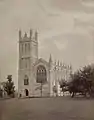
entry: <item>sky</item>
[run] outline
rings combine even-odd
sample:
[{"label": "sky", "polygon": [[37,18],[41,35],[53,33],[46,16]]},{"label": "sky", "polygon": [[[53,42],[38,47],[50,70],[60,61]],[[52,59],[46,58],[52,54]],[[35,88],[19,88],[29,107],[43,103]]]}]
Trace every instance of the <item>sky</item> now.
[{"label": "sky", "polygon": [[83,66],[94,62],[94,34],[93,36],[94,30],[94,1],[92,0],[40,0],[0,0],[0,43],[1,41],[0,48],[0,73],[1,81],[5,81],[8,74],[12,74],[16,86],[17,88],[18,56],[18,32],[20,28],[22,31],[23,36],[25,32],[29,33],[30,28],[38,31],[39,49],[39,56],[47,60],[49,59],[50,54],[52,54],[52,57],[53,61],[58,60],[58,59],[63,62],[68,64],[72,64],[73,68],[73,70],[76,70]]}]

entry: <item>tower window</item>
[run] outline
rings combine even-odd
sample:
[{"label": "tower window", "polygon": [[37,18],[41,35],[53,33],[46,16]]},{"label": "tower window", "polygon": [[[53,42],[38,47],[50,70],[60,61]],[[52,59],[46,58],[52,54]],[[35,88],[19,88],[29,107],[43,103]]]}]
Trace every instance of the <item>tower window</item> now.
[{"label": "tower window", "polygon": [[21,45],[22,49],[21,50],[23,55],[23,44]]},{"label": "tower window", "polygon": [[25,75],[24,80],[24,85],[29,85],[29,79],[27,75]]},{"label": "tower window", "polygon": [[27,53],[27,43],[25,43],[25,53]]},{"label": "tower window", "polygon": [[30,53],[30,43],[28,43],[28,50]]},{"label": "tower window", "polygon": [[20,62],[21,66],[21,69],[23,69],[24,61],[23,57],[21,60],[21,64]]},{"label": "tower window", "polygon": [[26,58],[25,60],[25,66],[27,69],[27,62],[28,62]]}]

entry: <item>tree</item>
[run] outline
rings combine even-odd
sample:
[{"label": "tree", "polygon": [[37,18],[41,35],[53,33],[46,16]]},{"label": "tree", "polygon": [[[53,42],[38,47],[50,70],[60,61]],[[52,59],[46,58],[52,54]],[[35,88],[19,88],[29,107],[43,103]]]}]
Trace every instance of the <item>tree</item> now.
[{"label": "tree", "polygon": [[14,82],[12,80],[12,75],[8,75],[7,78],[8,80],[5,82],[4,89],[7,93],[9,96],[14,97],[15,90],[13,89],[15,89]]},{"label": "tree", "polygon": [[92,65],[88,65],[86,66],[85,66],[81,69],[80,69],[71,76],[72,80],[71,84],[70,85],[70,92],[72,92],[74,97],[74,93],[76,93],[78,92],[86,95],[88,93],[91,97],[94,93],[94,66]]},{"label": "tree", "polygon": [[94,66],[93,65],[89,65],[84,67],[83,66],[83,70],[81,70],[82,75],[82,79],[84,83],[85,88],[86,88],[91,96],[94,94]]},{"label": "tree", "polygon": [[3,91],[1,87],[0,89],[0,96],[2,99],[3,95]]}]

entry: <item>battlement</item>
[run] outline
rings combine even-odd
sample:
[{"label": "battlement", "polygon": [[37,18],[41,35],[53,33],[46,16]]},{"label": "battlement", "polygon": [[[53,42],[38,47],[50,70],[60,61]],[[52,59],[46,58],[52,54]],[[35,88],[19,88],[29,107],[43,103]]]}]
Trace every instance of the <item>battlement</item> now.
[{"label": "battlement", "polygon": [[22,31],[20,29],[19,32],[19,41],[32,41],[30,40],[35,41],[37,42],[38,40],[38,35],[37,31],[34,31],[30,29],[29,36],[25,31],[24,35],[22,35]]}]

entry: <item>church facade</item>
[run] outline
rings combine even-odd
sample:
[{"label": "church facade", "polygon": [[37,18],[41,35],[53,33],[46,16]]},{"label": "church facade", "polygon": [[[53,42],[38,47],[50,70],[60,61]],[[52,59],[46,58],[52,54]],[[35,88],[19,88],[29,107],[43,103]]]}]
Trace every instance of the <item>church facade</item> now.
[{"label": "church facade", "polygon": [[30,32],[29,36],[28,37],[26,32],[23,37],[21,31],[19,31],[19,61],[18,78],[18,94],[23,97],[30,96],[30,97],[43,96],[53,96],[54,94],[54,87],[56,90],[57,95],[59,95],[59,81],[63,79],[68,80],[69,80],[71,72],[72,72],[71,66],[67,65],[64,64],[58,61],[53,61],[51,55],[49,57],[49,61],[44,60],[43,58],[39,58],[38,53],[38,33],[35,31],[34,33],[31,29]]}]

